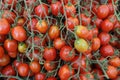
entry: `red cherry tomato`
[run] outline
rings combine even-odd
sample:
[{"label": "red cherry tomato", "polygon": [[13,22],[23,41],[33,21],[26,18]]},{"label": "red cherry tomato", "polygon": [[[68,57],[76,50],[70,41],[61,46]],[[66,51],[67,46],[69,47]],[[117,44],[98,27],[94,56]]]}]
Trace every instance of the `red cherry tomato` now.
[{"label": "red cherry tomato", "polygon": [[27,36],[27,34],[25,30],[22,26],[16,26],[13,28],[12,29],[11,34],[12,32],[12,37],[16,40],[21,42],[26,40]]},{"label": "red cherry tomato", "polygon": [[55,60],[57,56],[56,49],[53,47],[48,48],[50,47],[46,47],[43,54],[44,59],[48,60],[49,61]]},{"label": "red cherry tomato", "polygon": [[28,76],[29,71],[29,67],[28,64],[24,63],[21,63],[18,67],[18,72],[20,76],[24,77]]},{"label": "red cherry tomato", "polygon": [[10,29],[10,25],[6,19],[5,18],[1,18],[0,21],[0,35],[5,35],[9,33]]},{"label": "red cherry tomato", "polygon": [[112,56],[114,54],[114,50],[112,46],[108,44],[109,45],[105,45],[100,48],[100,54],[104,57]]},{"label": "red cherry tomato", "polygon": [[35,14],[40,17],[44,18],[44,17],[49,15],[48,10],[48,6],[44,4],[41,4],[35,7]]}]

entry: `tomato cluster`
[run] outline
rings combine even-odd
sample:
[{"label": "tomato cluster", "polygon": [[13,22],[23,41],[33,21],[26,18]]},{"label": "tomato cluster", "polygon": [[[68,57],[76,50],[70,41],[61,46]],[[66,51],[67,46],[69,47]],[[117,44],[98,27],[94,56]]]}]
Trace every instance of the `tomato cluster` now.
[{"label": "tomato cluster", "polygon": [[119,0],[1,0],[0,3],[0,80],[110,80],[120,80],[120,22],[119,11],[117,7],[119,4]]}]

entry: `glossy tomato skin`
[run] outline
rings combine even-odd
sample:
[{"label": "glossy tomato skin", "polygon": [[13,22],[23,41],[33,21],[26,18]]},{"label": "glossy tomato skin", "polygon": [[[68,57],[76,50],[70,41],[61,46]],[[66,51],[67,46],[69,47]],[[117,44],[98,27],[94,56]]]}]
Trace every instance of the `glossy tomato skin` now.
[{"label": "glossy tomato skin", "polygon": [[11,58],[16,58],[18,53],[18,51],[9,51],[8,54]]},{"label": "glossy tomato skin", "polygon": [[61,8],[62,10],[62,6],[60,1],[56,1],[56,2],[51,4],[51,11],[54,16],[58,16],[58,13],[59,15]]},{"label": "glossy tomato skin", "polygon": [[45,80],[46,75],[43,73],[37,73],[36,75],[35,73],[35,78],[33,79],[38,80]]},{"label": "glossy tomato skin", "polygon": [[93,38],[92,41],[92,51],[97,51],[100,47],[100,39],[98,38]]},{"label": "glossy tomato skin", "polygon": [[101,24],[101,28],[103,32],[108,32],[112,30],[114,25],[113,24],[109,19],[105,19]]},{"label": "glossy tomato skin", "polygon": [[15,23],[14,22],[14,18],[15,20],[16,16],[14,12],[8,10],[4,10],[4,15],[3,13],[2,18],[8,19],[6,20],[11,24]]},{"label": "glossy tomato skin", "polygon": [[94,21],[94,25],[95,24],[97,28],[100,28],[101,23],[103,20],[98,18]]},{"label": "glossy tomato skin", "polygon": [[16,60],[13,61],[13,64],[16,69],[18,68],[18,66],[22,63],[16,59]]},{"label": "glossy tomato skin", "polygon": [[78,18],[74,17],[70,17],[66,19],[68,20],[65,21],[65,26],[66,24],[67,29],[74,30],[75,26],[79,25],[79,21]]},{"label": "glossy tomato skin", "polygon": [[67,17],[71,17],[76,14],[76,10],[75,6],[71,4],[71,5],[66,4],[64,7],[62,7],[61,13],[67,16]]},{"label": "glossy tomato skin", "polygon": [[106,72],[109,78],[112,79],[116,78],[118,74],[117,68],[113,66],[109,65],[108,64],[107,71]]},{"label": "glossy tomato skin", "polygon": [[44,17],[49,15],[48,10],[48,6],[45,4],[41,4],[35,7],[35,14],[40,17],[44,18]]},{"label": "glossy tomato skin", "polygon": [[36,61],[32,61],[29,66],[31,71],[34,73],[36,73],[40,72],[41,68],[40,64],[38,64],[40,63]]},{"label": "glossy tomato skin", "polygon": [[53,47],[48,48],[50,47],[46,47],[43,54],[44,59],[50,61],[55,60],[57,56],[56,49]]},{"label": "glossy tomato skin", "polygon": [[65,46],[61,48],[60,53],[60,58],[65,61],[71,61],[75,56],[75,52],[72,47],[68,46]]},{"label": "glossy tomato skin", "polygon": [[100,48],[100,54],[104,57],[112,56],[114,54],[114,50],[112,46],[108,44],[109,45],[105,45]]},{"label": "glossy tomato skin", "polygon": [[26,40],[27,38],[27,34],[25,30],[22,26],[16,26],[13,28],[12,29],[11,33],[13,38],[16,40],[21,42]]},{"label": "glossy tomato skin", "polygon": [[10,65],[7,66],[3,68],[1,73],[4,75],[11,76],[9,75],[14,76],[15,75],[15,71],[13,67]]},{"label": "glossy tomato skin", "polygon": [[75,74],[75,72],[72,68],[72,70],[70,70],[69,65],[65,64],[66,65],[61,66],[59,70],[58,75],[59,76],[61,80],[68,80],[69,77]]},{"label": "glossy tomato skin", "polygon": [[79,39],[75,40],[74,45],[75,49],[79,52],[82,52],[83,53],[87,51],[89,46],[88,45],[87,41],[81,38],[82,39]]},{"label": "glossy tomato skin", "polygon": [[54,38],[53,44],[55,48],[59,50],[64,46],[65,46],[66,43],[64,42],[66,41],[61,38],[56,38],[55,40]]},{"label": "glossy tomato skin", "polygon": [[56,39],[58,36],[59,38],[60,32],[59,27],[55,25],[53,25],[53,27],[52,25],[48,31],[48,34],[51,40]]},{"label": "glossy tomato skin", "polygon": [[12,39],[13,40],[7,39],[6,39],[4,43],[4,47],[8,52],[17,51],[17,47],[18,45],[16,40]]},{"label": "glossy tomato skin", "polygon": [[35,27],[36,27],[37,30],[41,33],[46,33],[48,28],[48,25],[46,21],[44,20],[40,20],[42,21],[38,21]]},{"label": "glossy tomato skin", "polygon": [[27,45],[23,42],[22,42],[18,44],[18,51],[21,53],[25,53],[26,49],[27,49]]},{"label": "glossy tomato skin", "polygon": [[45,80],[58,80],[54,77],[49,77]]},{"label": "glossy tomato skin", "polygon": [[85,14],[80,14],[81,22],[83,26],[88,26],[91,22],[91,18],[86,16]]},{"label": "glossy tomato skin", "polygon": [[10,25],[7,20],[8,19],[2,18],[0,20],[0,35],[5,35],[9,33],[10,29]]},{"label": "glossy tomato skin", "polygon": [[3,54],[5,55],[1,58],[0,59],[0,66],[5,66],[10,63],[10,58],[7,54]]},{"label": "glossy tomato skin", "polygon": [[87,27],[79,25],[75,27],[75,31],[76,35],[80,38],[83,38],[85,39],[89,36],[87,35],[89,32],[87,28]]},{"label": "glossy tomato skin", "polygon": [[109,9],[107,5],[101,5],[98,7],[97,14],[98,18],[103,19],[107,17],[109,13]]},{"label": "glossy tomato skin", "polygon": [[4,56],[5,52],[3,47],[1,45],[0,48],[0,58],[2,58]]},{"label": "glossy tomato skin", "polygon": [[110,39],[110,35],[109,34],[105,32],[101,32],[98,37],[99,37],[101,45],[105,45],[109,43]]},{"label": "glossy tomato skin", "polygon": [[45,69],[49,72],[55,69],[56,67],[56,63],[51,61],[45,61],[44,66]]},{"label": "glossy tomato skin", "polygon": [[120,58],[116,56],[117,57],[114,57],[109,60],[109,64],[115,67],[120,67]]},{"label": "glossy tomato skin", "polygon": [[29,68],[28,64],[24,63],[21,63],[18,67],[18,72],[20,76],[24,77],[28,76],[29,72]]}]

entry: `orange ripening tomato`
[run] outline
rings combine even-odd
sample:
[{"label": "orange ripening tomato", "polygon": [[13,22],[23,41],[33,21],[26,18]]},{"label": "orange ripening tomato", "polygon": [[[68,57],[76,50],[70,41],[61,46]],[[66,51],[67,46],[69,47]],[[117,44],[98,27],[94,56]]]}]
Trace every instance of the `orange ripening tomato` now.
[{"label": "orange ripening tomato", "polygon": [[116,56],[117,57],[114,57],[109,60],[109,64],[115,67],[120,67],[120,58]]},{"label": "orange ripening tomato", "polygon": [[93,38],[92,41],[92,49],[93,51],[97,51],[100,47],[100,39],[96,37],[97,38]]},{"label": "orange ripening tomato", "polygon": [[48,29],[48,25],[46,21],[44,20],[40,20],[42,21],[38,21],[35,27],[36,27],[36,28],[39,32],[44,34],[45,33],[46,33]]}]

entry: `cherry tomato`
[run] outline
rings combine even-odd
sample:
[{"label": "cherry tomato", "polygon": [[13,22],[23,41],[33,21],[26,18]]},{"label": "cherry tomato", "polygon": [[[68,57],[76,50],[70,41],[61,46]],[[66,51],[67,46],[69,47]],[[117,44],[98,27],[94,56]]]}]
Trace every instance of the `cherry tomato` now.
[{"label": "cherry tomato", "polygon": [[67,20],[65,22],[66,27],[71,30],[74,30],[75,26],[79,25],[79,21],[78,18],[74,17],[71,17],[67,18]]},{"label": "cherry tomato", "polygon": [[16,58],[18,53],[18,51],[9,51],[8,54],[11,58]]},{"label": "cherry tomato", "polygon": [[10,58],[7,54],[3,54],[5,55],[1,58],[0,59],[0,66],[5,66],[10,63]]},{"label": "cherry tomato", "polygon": [[13,28],[12,29],[11,33],[13,38],[16,40],[21,42],[26,40],[27,36],[27,34],[25,30],[22,26],[16,26]]},{"label": "cherry tomato", "polygon": [[6,19],[5,18],[1,18],[0,21],[0,35],[5,35],[9,33],[10,29],[10,25]]},{"label": "cherry tomato", "polygon": [[65,46],[66,43],[64,42],[66,41],[60,38],[56,38],[55,40],[54,38],[53,44],[55,48],[59,50],[64,46]]},{"label": "cherry tomato", "polygon": [[94,35],[93,34],[93,30],[89,30],[88,34],[87,35],[87,40],[92,40],[92,39]]},{"label": "cherry tomato", "polygon": [[62,6],[62,12],[61,10],[62,14],[63,14],[67,16],[67,17],[71,17],[76,14],[76,9],[74,5],[70,4],[66,4],[63,8]]},{"label": "cherry tomato", "polygon": [[26,18],[19,18],[17,22],[17,26],[24,26],[26,20],[24,19]]},{"label": "cherry tomato", "polygon": [[89,32],[87,28],[88,27],[83,26],[79,26],[81,25],[75,27],[75,31],[76,35],[80,38],[82,38],[86,39],[87,37],[87,35]]},{"label": "cherry tomato", "polygon": [[34,73],[36,73],[40,72],[41,68],[40,64],[38,64],[40,63],[36,61],[32,61],[29,66],[31,71]]},{"label": "cherry tomato", "polygon": [[45,80],[46,75],[43,73],[39,73],[35,74],[35,80]]},{"label": "cherry tomato", "polygon": [[108,64],[107,71],[106,72],[109,78],[112,79],[116,78],[118,74],[117,68],[113,66],[109,65]]},{"label": "cherry tomato", "polygon": [[14,20],[16,17],[15,13],[8,10],[4,10],[4,12],[2,16],[2,18],[8,19],[6,20],[11,24],[15,23],[14,22]]},{"label": "cherry tomato", "polygon": [[42,21],[38,21],[35,27],[36,27],[37,30],[41,33],[46,33],[48,28],[48,25],[46,21],[44,20],[40,20]]},{"label": "cherry tomato", "polygon": [[45,61],[44,66],[44,67],[48,72],[54,70],[56,67],[56,63],[51,61]]},{"label": "cherry tomato", "polygon": [[96,18],[98,19],[94,20],[94,24],[95,24],[97,28],[101,28],[100,27],[102,20],[103,19]]},{"label": "cherry tomato", "polygon": [[89,46],[88,45],[87,41],[83,39],[77,39],[76,41],[75,39],[74,46],[77,51],[84,53],[83,52],[87,51]]},{"label": "cherry tomato", "polygon": [[45,4],[41,4],[35,7],[35,14],[40,17],[44,18],[44,17],[49,15],[48,10],[48,6]]},{"label": "cherry tomato", "polygon": [[15,75],[15,71],[13,67],[10,65],[7,66],[3,68],[1,73],[4,75],[11,76],[9,75],[14,76]]},{"label": "cherry tomato", "polygon": [[92,49],[93,51],[97,51],[100,47],[100,39],[98,38],[93,38],[92,41]]},{"label": "cherry tomato", "polygon": [[59,76],[61,80],[68,80],[70,76],[74,75],[75,73],[74,69],[70,69],[69,65],[65,64],[66,65],[61,66],[59,70],[58,75]]},{"label": "cherry tomato", "polygon": [[13,61],[13,64],[15,68],[19,68],[17,67],[22,63],[20,61],[16,59],[16,60]]},{"label": "cherry tomato", "polygon": [[100,48],[100,54],[104,57],[112,56],[114,54],[114,50],[112,46],[108,44],[109,45],[105,45]]},{"label": "cherry tomato", "polygon": [[24,63],[21,63],[18,67],[18,72],[21,77],[25,77],[28,76],[29,72],[29,68],[28,64]]},{"label": "cherry tomato", "polygon": [[98,7],[97,14],[98,18],[103,19],[107,17],[109,13],[109,9],[107,5],[101,5]]},{"label": "cherry tomato", "polygon": [[80,14],[81,22],[82,25],[84,26],[88,26],[91,22],[91,18],[86,16],[85,14]]},{"label": "cherry tomato", "polygon": [[51,40],[52,38],[52,40],[57,38],[58,36],[59,38],[60,32],[59,27],[55,25],[51,26],[48,32],[48,34],[50,38]]},{"label": "cherry tomato", "polygon": [[108,32],[112,30],[113,28],[113,24],[110,20],[106,19],[101,23],[101,28],[103,32]]},{"label": "cherry tomato", "polygon": [[53,47],[48,48],[50,47],[46,47],[43,54],[44,59],[48,60],[49,61],[55,60],[57,56],[56,49]]},{"label": "cherry tomato", "polygon": [[21,53],[25,53],[26,49],[27,49],[27,45],[23,42],[22,42],[18,44],[18,51]]},{"label": "cherry tomato", "polygon": [[105,45],[109,43],[110,39],[110,35],[109,34],[105,32],[101,32],[99,35],[99,37],[101,45]]},{"label": "cherry tomato", "polygon": [[120,58],[116,56],[117,57],[114,57],[109,60],[109,64],[115,67],[120,67]]},{"label": "cherry tomato", "polygon": [[60,58],[65,61],[71,61],[75,56],[75,52],[73,48],[69,46],[65,46],[61,48],[60,53]]},{"label": "cherry tomato", "polygon": [[60,1],[57,1],[55,2],[50,5],[51,7],[51,11],[53,15],[58,16],[58,13],[59,15],[61,8],[62,10],[62,6]]},{"label": "cherry tomato", "polygon": [[16,40],[12,39],[13,40],[7,39],[6,39],[4,43],[4,48],[9,52],[17,51],[17,47],[18,45]]},{"label": "cherry tomato", "polygon": [[0,58],[2,58],[4,56],[5,52],[3,47],[1,45],[0,48]]}]

